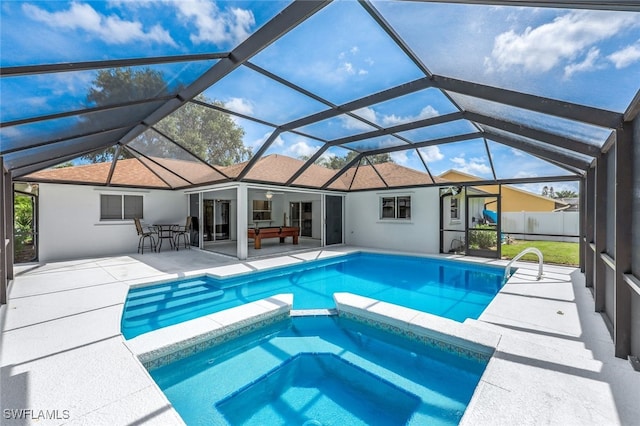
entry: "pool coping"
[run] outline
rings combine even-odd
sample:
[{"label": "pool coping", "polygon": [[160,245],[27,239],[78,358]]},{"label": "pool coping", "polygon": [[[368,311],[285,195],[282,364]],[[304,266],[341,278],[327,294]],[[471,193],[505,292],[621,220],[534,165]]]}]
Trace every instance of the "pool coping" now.
[{"label": "pool coping", "polygon": [[125,345],[139,360],[147,370],[158,368],[207,349],[282,320],[288,318],[293,304],[293,293],[276,295],[211,314],[148,332],[125,341]]},{"label": "pool coping", "polygon": [[449,319],[413,309],[367,297],[345,292],[334,293],[334,299],[339,316],[355,320],[366,324],[419,342],[455,353],[466,358],[482,361],[489,361],[500,341],[501,335],[491,331],[481,329]]}]

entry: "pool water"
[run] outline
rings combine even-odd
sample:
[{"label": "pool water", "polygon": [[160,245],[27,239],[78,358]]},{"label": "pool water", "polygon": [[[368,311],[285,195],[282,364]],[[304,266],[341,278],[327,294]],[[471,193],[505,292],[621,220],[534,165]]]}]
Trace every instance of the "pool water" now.
[{"label": "pool water", "polygon": [[293,293],[293,309],[311,309],[334,308],[333,294],[337,292],[348,292],[404,306],[462,322],[468,318],[476,319],[496,295],[503,283],[504,268],[453,261],[418,257],[364,253],[356,253],[336,258],[302,263],[297,265],[221,279],[206,276],[131,289],[126,300],[121,327],[123,335],[129,339],[146,332],[282,293]]},{"label": "pool water", "polygon": [[294,317],[240,338],[151,371],[151,375],[177,411],[188,425],[223,424],[240,425],[405,425],[451,425],[459,423],[486,366],[488,356],[465,357],[438,347],[418,342],[351,320],[334,316]]}]

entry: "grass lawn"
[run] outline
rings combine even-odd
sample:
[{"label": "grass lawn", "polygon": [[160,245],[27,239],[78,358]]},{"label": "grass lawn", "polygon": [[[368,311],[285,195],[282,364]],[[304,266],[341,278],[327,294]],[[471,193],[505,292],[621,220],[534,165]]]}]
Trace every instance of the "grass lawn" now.
[{"label": "grass lawn", "polygon": [[[517,240],[512,244],[503,244],[501,248],[502,257],[506,259],[511,259],[521,252],[524,248],[533,247],[538,248],[543,254],[545,263],[549,263],[576,266],[579,264],[579,244],[566,242],[540,241],[529,241]],[[519,260],[538,262],[536,254],[527,254]]]}]

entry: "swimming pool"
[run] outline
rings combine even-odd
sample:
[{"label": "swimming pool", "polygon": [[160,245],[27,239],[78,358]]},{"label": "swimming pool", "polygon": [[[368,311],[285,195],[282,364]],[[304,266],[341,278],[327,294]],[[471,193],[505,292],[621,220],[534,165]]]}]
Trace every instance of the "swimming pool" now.
[{"label": "swimming pool", "polygon": [[488,355],[466,356],[397,335],[345,318],[335,316],[293,317],[224,344],[150,371],[152,377],[187,424],[278,425],[292,424],[323,425],[423,425],[449,425],[458,424],[470,400],[488,361]]},{"label": "swimming pool", "polygon": [[131,289],[124,306],[121,328],[124,337],[129,339],[147,332],[281,293],[294,293],[294,309],[328,309],[335,308],[332,295],[337,292],[349,292],[400,305],[452,319],[461,322],[468,318],[477,318],[496,295],[503,283],[504,268],[456,261],[419,257],[368,253],[361,252],[324,260],[312,261],[276,269],[221,279],[205,276]]}]

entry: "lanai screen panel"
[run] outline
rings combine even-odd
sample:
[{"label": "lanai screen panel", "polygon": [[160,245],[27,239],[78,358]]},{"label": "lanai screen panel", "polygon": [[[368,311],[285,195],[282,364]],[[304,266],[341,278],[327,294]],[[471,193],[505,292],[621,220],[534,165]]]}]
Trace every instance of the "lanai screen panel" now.
[{"label": "lanai screen panel", "polygon": [[346,114],[317,122],[306,126],[300,127],[295,130],[318,138],[322,138],[330,140],[344,138],[373,131],[376,131],[375,127],[363,121]]},{"label": "lanai screen panel", "polygon": [[162,168],[172,171],[185,180],[193,184],[214,182],[226,179],[221,173],[180,146],[154,130],[148,130],[126,146],[131,149],[140,156],[144,156],[148,161]]},{"label": "lanai screen panel", "polygon": [[468,121],[466,120],[458,120],[450,122],[432,125],[418,128],[398,133],[398,135],[407,139],[415,143],[444,138],[450,136],[456,136],[478,132],[478,128]]},{"label": "lanai screen panel", "polygon": [[[488,126],[482,126],[486,131],[496,136],[506,139],[497,141],[505,144],[508,140],[516,144],[518,148],[527,147],[533,150],[540,150],[540,156],[544,155],[547,160],[555,160],[560,161],[564,158],[577,163],[584,163],[585,168],[591,163],[593,157],[564,148],[542,141],[532,139],[518,135],[499,129]],[[491,136],[486,137],[491,138]]]},{"label": "lanai screen panel", "polygon": [[391,135],[386,135],[343,144],[341,146],[360,152],[374,151],[394,147],[409,147],[410,143],[407,141]]},{"label": "lanai screen panel", "polygon": [[[116,184],[126,184],[122,168],[133,159],[170,188],[236,180],[342,190],[403,186],[402,171],[411,170],[433,179],[450,168],[473,173],[485,179],[518,178],[507,172],[507,150],[516,149],[549,160],[538,162],[537,176],[582,173],[609,137],[619,115],[605,111],[604,128],[575,121],[594,117],[594,111],[568,119],[525,109],[532,98],[520,97],[515,107],[507,105],[521,91],[537,96],[538,108],[548,99],[559,116],[566,101],[622,112],[639,88],[640,20],[637,13],[540,8],[503,7],[422,2],[375,1],[371,2],[335,1],[316,9],[287,2],[197,2],[169,2],[164,8],[141,8],[139,3],[8,2],[2,9],[2,66],[32,65],[27,69],[2,78],[0,148],[7,166],[19,175],[120,143],[131,148],[132,158],[118,158]],[[196,135],[197,115],[215,123]],[[70,61],[97,61],[68,67],[57,64]],[[97,16],[92,28],[80,16]],[[38,37],[59,48],[46,50]],[[343,170],[358,155],[364,160]],[[186,110],[198,110],[190,123]],[[561,173],[549,167],[549,162],[563,167]],[[54,64],[53,69],[39,67],[43,61]],[[30,37],[21,37],[19,32],[31,28]],[[201,144],[202,134],[216,136]],[[115,31],[127,25],[135,32]],[[446,90],[428,87],[444,83]],[[422,175],[411,184],[423,184]],[[488,85],[479,90],[473,83]],[[485,95],[495,101],[473,97]],[[145,138],[159,141],[153,146]],[[196,166],[185,172],[185,164]]]},{"label": "lanai screen panel", "polygon": [[576,140],[599,147],[603,145],[611,133],[611,129],[603,128],[598,126],[520,108],[495,102],[456,93],[450,93],[452,99],[457,102],[463,110],[500,120],[509,123],[518,123],[527,127]]},{"label": "lanai screen panel", "polygon": [[543,178],[546,176],[569,176],[575,174],[568,170],[541,159],[516,148],[511,147],[489,140],[487,142],[495,170],[497,179],[530,178],[536,177]]},{"label": "lanai screen panel", "polygon": [[410,123],[415,121],[443,115],[460,111],[451,102],[440,90],[430,88],[414,92],[407,95],[401,96],[363,108],[353,111],[356,115],[385,128],[401,124]]},{"label": "lanai screen panel", "polygon": [[433,146],[428,153],[424,153],[424,158],[430,170],[434,176],[442,174],[450,170],[458,171],[482,179],[494,179],[493,168],[485,145],[483,139],[473,139],[468,141],[456,142]]},{"label": "lanai screen panel", "polygon": [[515,7],[393,1],[373,1],[374,5],[421,60],[436,74],[561,100],[622,112],[627,107],[640,86],[640,63],[636,54],[640,37],[640,20],[637,13],[594,10],[580,10],[541,8]]},{"label": "lanai screen panel", "polygon": [[240,67],[203,93],[209,99],[220,104],[224,108],[230,111],[255,118],[276,125],[283,125],[289,122],[327,109],[327,105],[301,93],[262,74],[247,67]]},{"label": "lanai screen panel", "polygon": [[[322,152],[320,156],[301,173],[292,183],[295,185],[307,187],[320,188],[337,174],[352,160],[358,155],[357,152],[336,146],[331,146]],[[340,180],[336,180],[334,187],[340,190],[348,190],[348,184]]]},{"label": "lanai screen panel", "polygon": [[0,50],[2,54],[2,66],[29,65],[48,63],[95,61],[107,59],[146,58],[162,56],[201,53],[229,52],[286,7],[291,1],[239,1],[207,2],[183,1],[167,2],[154,6],[145,1],[130,0],[123,2],[69,2],[57,1],[35,2],[3,2],[2,21],[0,28]]},{"label": "lanai screen panel", "polygon": [[0,111],[3,122],[73,111],[81,112],[87,108],[106,107],[176,95],[183,88],[194,81],[213,65],[216,61],[200,61],[193,62],[110,68],[7,77],[2,77],[2,90],[0,94]]},{"label": "lanai screen panel", "polygon": [[331,3],[250,60],[257,65],[337,105],[404,83],[423,77],[424,75],[375,22],[358,2],[348,1],[337,1]]},{"label": "lanai screen panel", "polygon": [[50,144],[84,135],[89,135],[105,131],[105,130],[122,128],[128,125],[137,124],[162,105],[164,101],[149,102],[116,108],[111,108],[107,110],[90,112],[64,117],[38,121],[0,128],[0,138],[2,142],[0,149],[0,153],[5,153],[27,148]]}]

